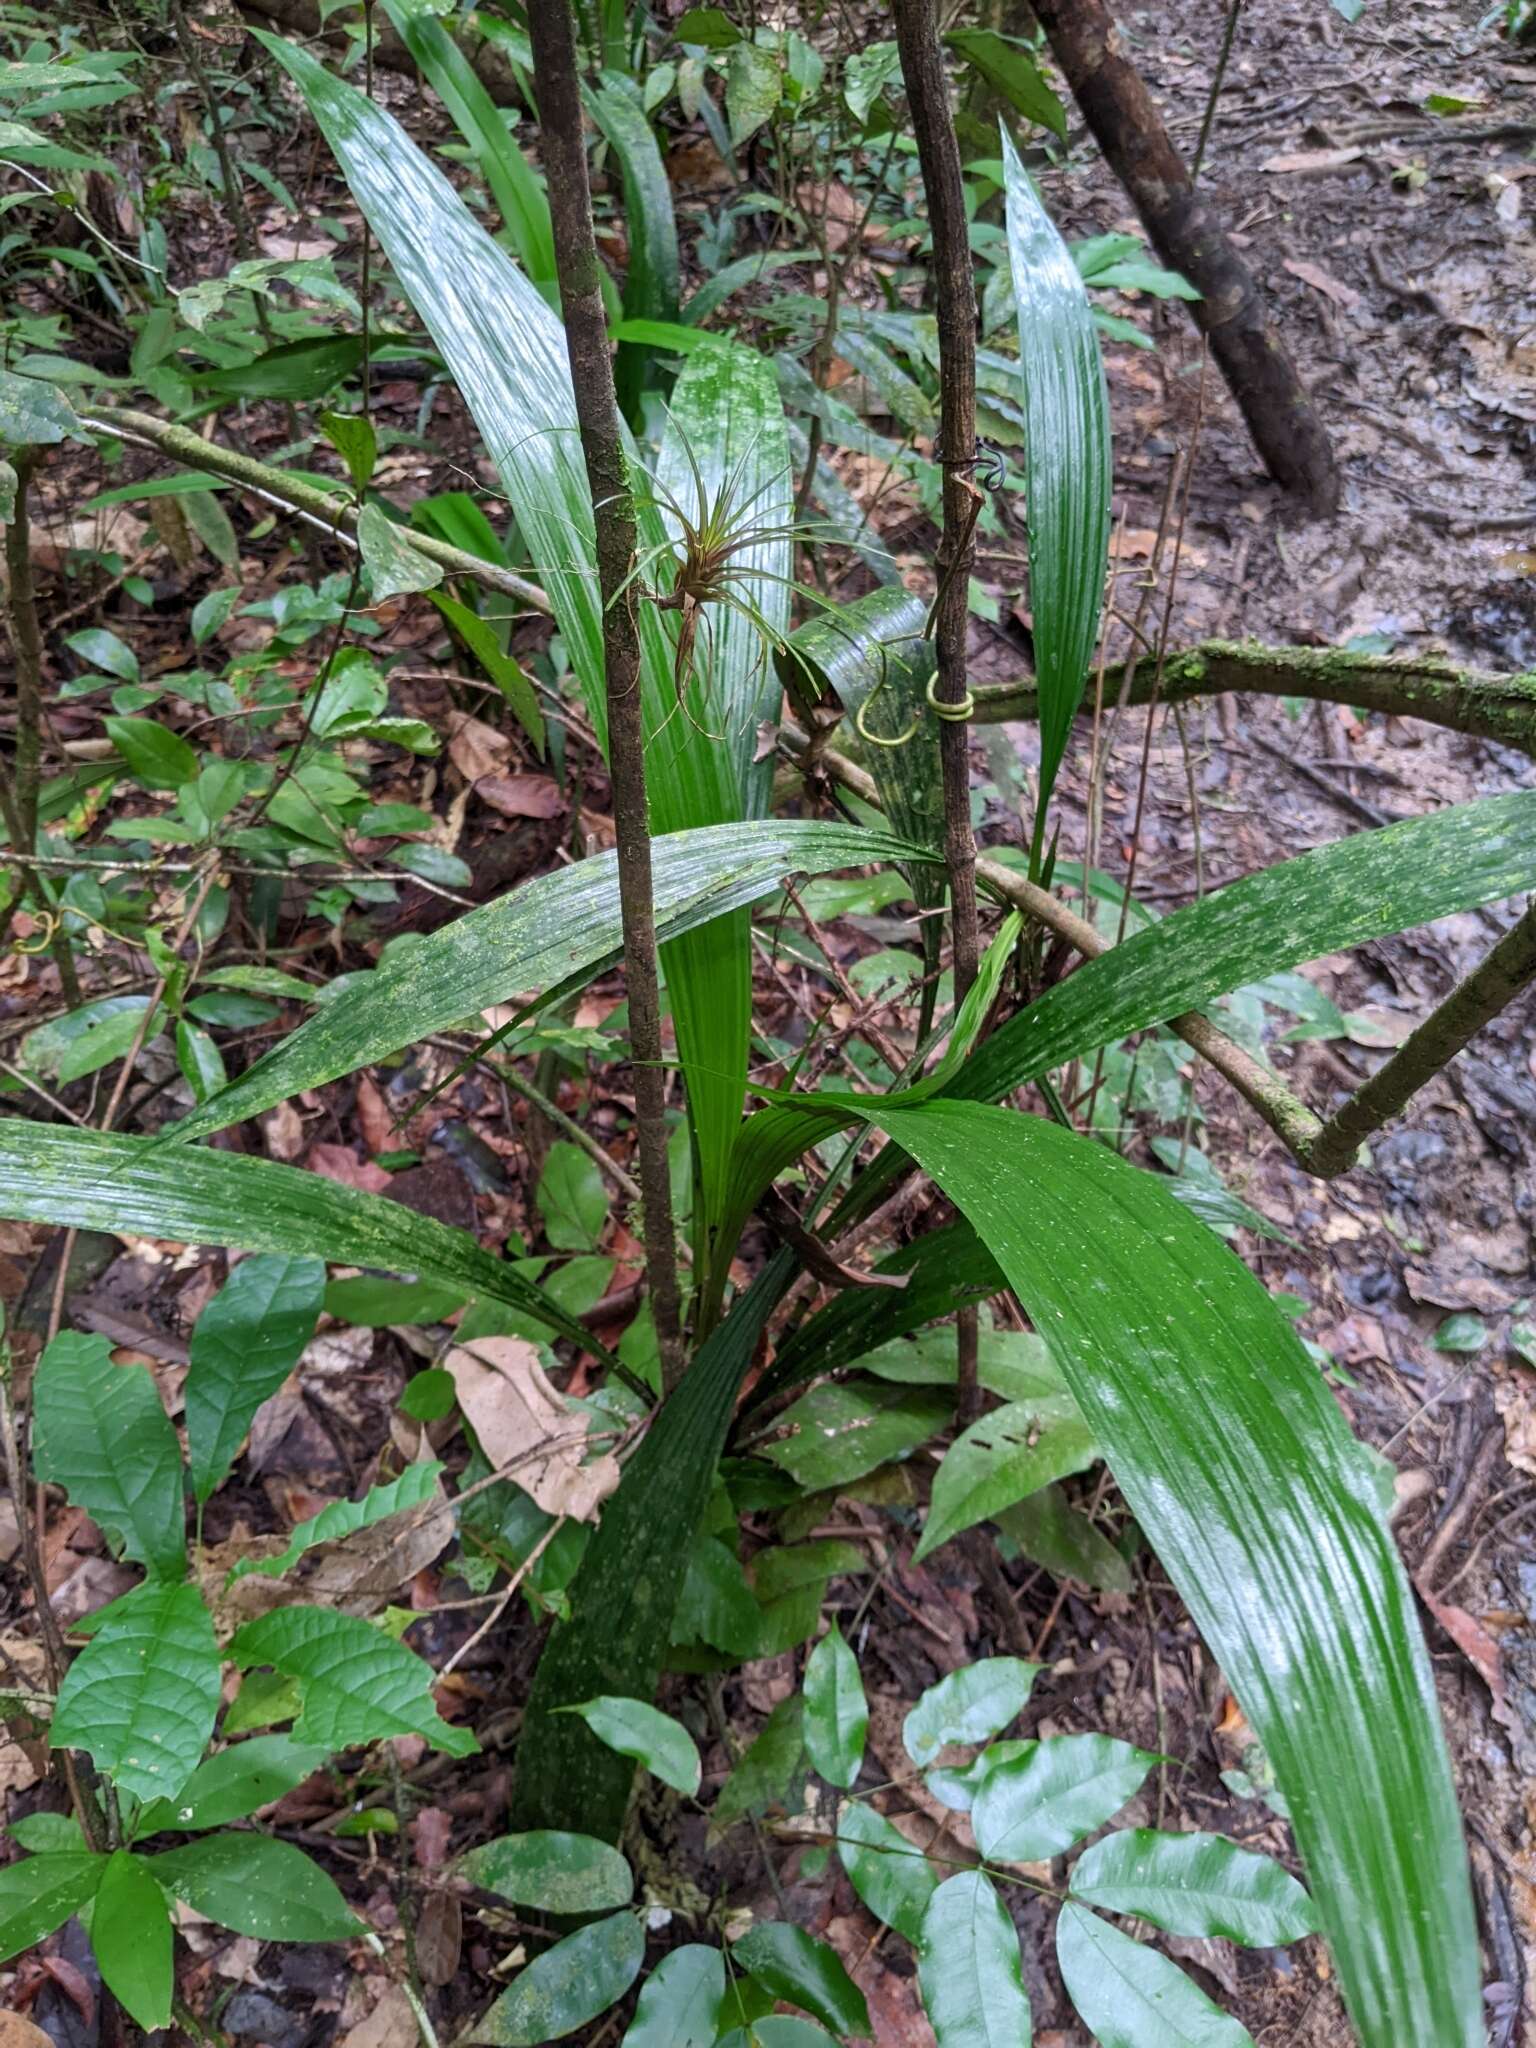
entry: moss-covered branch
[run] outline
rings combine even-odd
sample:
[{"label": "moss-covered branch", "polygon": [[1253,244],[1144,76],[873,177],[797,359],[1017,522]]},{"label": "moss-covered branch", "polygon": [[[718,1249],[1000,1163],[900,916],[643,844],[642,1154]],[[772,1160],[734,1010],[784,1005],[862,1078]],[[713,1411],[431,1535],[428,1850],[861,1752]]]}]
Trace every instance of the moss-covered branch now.
[{"label": "moss-covered branch", "polygon": [[[1433,657],[1371,655],[1331,649],[1273,647],[1251,642],[1210,641],[1166,659],[1158,700],[1169,704],[1232,691],[1309,698],[1413,718],[1510,745],[1536,755],[1536,674],[1502,675],[1467,669]],[[975,719],[986,724],[1035,718],[1038,704],[1032,679],[975,687]],[[1136,665],[1127,701],[1133,705],[1147,704],[1153,693],[1156,663],[1145,656]],[[1116,702],[1125,681],[1126,664],[1106,671],[1105,701]]]}]

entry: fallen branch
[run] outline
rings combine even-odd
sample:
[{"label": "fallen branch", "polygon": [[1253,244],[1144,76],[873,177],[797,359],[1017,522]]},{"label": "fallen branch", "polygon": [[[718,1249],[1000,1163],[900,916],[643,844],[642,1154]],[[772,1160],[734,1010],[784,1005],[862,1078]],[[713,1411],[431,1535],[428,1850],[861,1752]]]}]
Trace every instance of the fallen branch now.
[{"label": "fallen branch", "polygon": [[[1435,657],[1370,655],[1329,648],[1293,648],[1214,640],[1166,658],[1158,691],[1159,701],[1171,704],[1234,691],[1344,703],[1393,715],[1418,718],[1446,728],[1498,741],[1536,755],[1536,674],[1500,675],[1464,668]],[[1032,678],[974,688],[976,723],[1034,719],[1038,696]],[[1132,674],[1126,701],[1133,706],[1149,703],[1154,689],[1154,664],[1143,659]],[[1105,701],[1114,701],[1125,684],[1127,663],[1106,670]]]}]

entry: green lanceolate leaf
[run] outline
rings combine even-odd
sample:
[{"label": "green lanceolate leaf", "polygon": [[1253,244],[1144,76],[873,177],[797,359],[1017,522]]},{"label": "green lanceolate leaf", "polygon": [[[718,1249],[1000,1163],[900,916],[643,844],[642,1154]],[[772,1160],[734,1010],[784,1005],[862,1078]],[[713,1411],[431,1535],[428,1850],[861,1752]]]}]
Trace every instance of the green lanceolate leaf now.
[{"label": "green lanceolate leaf", "polygon": [[166,1897],[145,1860],[120,1849],[107,1859],[93,1903],[90,1939],[104,1983],[141,2028],[150,2033],[168,2025],[174,1992],[173,1935]]},{"label": "green lanceolate leaf", "polygon": [[1025,415],[1030,581],[1041,741],[1040,788],[1034,851],[1037,859],[1043,848],[1043,821],[1092,660],[1107,568],[1112,463],[1108,401],[1096,330],[1084,281],[1028,177],[1005,127],[999,128],[1006,178],[1008,242],[1019,328],[1021,389]]},{"label": "green lanceolate leaf", "polygon": [[363,1929],[331,1878],[294,1845],[252,1832],[215,1834],[153,1857],[148,1863],[159,1883],[198,1912],[222,1926],[264,1940],[315,1942],[353,1939]]},{"label": "green lanceolate leaf", "polygon": [[474,150],[501,217],[506,239],[530,281],[553,304],[557,303],[557,281],[549,207],[543,188],[513,139],[477,73],[438,16],[416,0],[385,0],[386,11],[412,56],[448,110],[461,134]]},{"label": "green lanceolate leaf", "polygon": [[1025,1863],[1049,1860],[1110,1819],[1133,1797],[1157,1759],[1130,1745],[1102,1735],[1060,1736],[1038,1742],[1016,1760],[1000,1763],[986,1773],[970,1812],[978,1844],[990,1860]]},{"label": "green lanceolate leaf", "polygon": [[903,1725],[903,1744],[913,1762],[926,1767],[945,1746],[986,1742],[1013,1721],[1026,1704],[1041,1666],[1013,1657],[994,1657],[960,1668],[928,1689],[908,1714]]},{"label": "green lanceolate leaf", "polygon": [[1366,2048],[1398,2048],[1406,2039],[1473,2048],[1482,2030],[1470,1896],[1458,1815],[1412,1597],[1382,1514],[1376,1476],[1288,1322],[1238,1260],[1156,1182],[1107,1150],[1043,1121],[977,1105],[934,1102],[916,1111],[879,1112],[882,1126],[936,1180],[992,1248],[1024,1307],[1041,1328],[1127,1501],[1225,1673],[1277,1774],[1349,2007]]},{"label": "green lanceolate leaf", "polygon": [[713,2048],[717,2040],[719,2016],[726,1989],[725,1965],[719,1950],[702,1944],[689,1944],[669,1952],[648,1978],[640,1994],[633,2021],[623,2037],[623,2048]]},{"label": "green lanceolate leaf", "polygon": [[469,2043],[487,2044],[487,2048],[541,2048],[593,2020],[626,1993],[643,1964],[645,1949],[644,1926],[634,1913],[622,1912],[578,1930],[528,1964],[490,2009],[463,2037]]},{"label": "green lanceolate leaf", "polygon": [[413,1273],[498,1300],[593,1351],[591,1335],[539,1288],[480,1247],[470,1235],[409,1211],[397,1203],[341,1186],[319,1175],[251,1157],[166,1145],[162,1141],[32,1124],[0,1118],[0,1216],[262,1251],[323,1255],[340,1264]]},{"label": "green lanceolate leaf", "polygon": [[[1225,2014],[1173,1963],[1149,1946],[1137,1942],[1083,1908],[1069,1903],[1062,1909],[1057,1928],[1057,1958],[1069,1996],[1102,2048],[1254,2048],[1252,2037],[1236,2020]],[[1427,2041],[1442,2038],[1421,2033],[1410,2038]]]},{"label": "green lanceolate leaf", "polygon": [[808,1658],[804,1684],[805,1700],[804,1739],[814,1767],[829,1782],[846,1790],[856,1782],[861,1767],[868,1721],[868,1708],[858,1663],[834,1622]]},{"label": "green lanceolate leaf", "polygon": [[[627,319],[676,322],[679,310],[679,254],[672,191],[655,137],[633,81],[612,73],[599,88],[583,95],[588,110],[619,162],[629,246],[621,307]],[[621,346],[615,370],[620,402],[632,418],[645,380],[646,358],[642,350]]]},{"label": "green lanceolate leaf", "polygon": [[687,1731],[673,1718],[640,1699],[604,1695],[565,1710],[578,1715],[604,1744],[619,1754],[632,1759],[686,1797],[697,1796],[702,1768],[696,1745]]},{"label": "green lanceolate leaf", "polygon": [[322,1746],[301,1744],[284,1735],[272,1735],[232,1744],[198,1766],[173,1800],[157,1799],[140,1812],[134,1832],[139,1840],[160,1832],[215,1828],[246,1817],[277,1800],[320,1770],[330,1753]]},{"label": "green lanceolate leaf", "polygon": [[920,1941],[924,1914],[940,1880],[925,1856],[887,1819],[870,1806],[850,1801],[840,1809],[837,1836],[837,1854],[859,1898],[875,1915],[915,1945]]},{"label": "green lanceolate leaf", "polygon": [[953,50],[1025,118],[1047,128],[1065,142],[1067,134],[1066,114],[1059,98],[1043,76],[1028,44],[988,29],[958,29],[943,35],[944,46]]},{"label": "green lanceolate leaf", "polygon": [[[105,1337],[64,1332],[50,1344],[39,1362],[34,1387],[34,1453],[38,1477],[64,1487],[73,1503],[91,1516],[131,1556],[161,1575],[178,1575],[185,1563],[184,1478],[177,1439],[148,1369],[141,1365],[115,1366]],[[0,1129],[0,1145],[17,1127]]]},{"label": "green lanceolate leaf", "polygon": [[107,1858],[81,1851],[33,1855],[0,1870],[0,1963],[35,1945],[71,1917],[94,1894]]},{"label": "green lanceolate leaf", "polygon": [[1311,1900],[1300,1884],[1273,1859],[1243,1850],[1221,1836],[1205,1833],[1170,1834],[1143,1829],[1117,1832],[1092,1845],[1076,1863],[1071,1880],[1072,1896],[1104,1911],[1145,1920],[1169,1933],[1187,1936],[1226,1938],[1251,1947],[1275,1947],[1316,1931],[1317,1921]]},{"label": "green lanceolate leaf", "polygon": [[1092,1437],[1069,1395],[1011,1402],[978,1418],[947,1450],[933,1482],[930,1512],[914,1559],[923,1558],[962,1531],[1005,1510],[1043,1486],[1090,1465],[1098,1454]]},{"label": "green lanceolate leaf", "polygon": [[628,1906],[634,1892],[631,1868],[618,1850],[589,1836],[556,1830],[537,1830],[499,1838],[475,1849],[460,1859],[458,1869],[470,1882],[510,1900],[551,1913],[582,1914]]},{"label": "green lanceolate leaf", "polygon": [[873,2035],[866,2002],[833,1948],[789,1922],[768,1922],[752,1928],[733,1945],[732,1958],[774,1997],[807,2011],[836,2034],[867,2038]]},{"label": "green lanceolate leaf", "polygon": [[232,1580],[252,1574],[281,1577],[308,1550],[321,1543],[334,1540],[389,1518],[421,1507],[436,1496],[438,1479],[444,1467],[437,1461],[424,1461],[408,1465],[396,1480],[371,1488],[361,1501],[342,1500],[333,1503],[294,1529],[284,1552],[267,1560],[243,1559],[232,1569]]},{"label": "green lanceolate leaf", "polygon": [[220,1657],[211,1619],[195,1585],[148,1582],[115,1602],[65,1676],[57,1701],[50,1734],[51,1747],[83,1749],[121,1789],[142,1800],[175,1799],[190,1778],[211,1736],[220,1696]]},{"label": "green lanceolate leaf", "polygon": [[396,1734],[417,1733],[451,1756],[473,1755],[479,1748],[470,1730],[445,1723],[432,1704],[433,1672],[421,1658],[368,1622],[318,1607],[290,1606],[242,1626],[230,1643],[230,1655],[245,1668],[269,1664],[302,1685],[302,1707],[294,1729],[296,1739],[339,1749]]},{"label": "green lanceolate leaf", "polygon": [[[192,1140],[254,1115],[300,1090],[317,1086],[503,1002],[541,990],[546,999],[618,959],[622,949],[616,854],[608,852],[534,880],[420,941],[395,965],[375,972],[343,991],[209,1103],[172,1128],[171,1137]],[[670,834],[652,843],[657,932],[665,941],[769,894],[787,874],[913,857],[905,842],[849,826],[797,821],[768,821]]]},{"label": "green lanceolate leaf", "polygon": [[937,2048],[1016,2048],[1031,2041],[1031,2009],[1023,1986],[1018,1934],[988,1877],[978,1872],[960,1872],[937,1887],[925,1911],[919,1939],[919,1976],[925,2010],[933,2027]]},{"label": "green lanceolate leaf", "polygon": [[324,1299],[325,1265],[319,1258],[282,1254],[250,1257],[238,1264],[194,1324],[185,1392],[186,1424],[194,1491],[199,1503],[207,1500],[226,1474],[258,1408],[283,1385],[313,1334]]},{"label": "green lanceolate leaf", "polygon": [[570,1588],[571,1620],[556,1623],[535,1675],[518,1754],[512,1813],[520,1827],[568,1827],[616,1840],[623,1823],[634,1775],[632,1764],[601,1742],[580,1716],[559,1710],[605,1693],[646,1700],[653,1696],[670,1639],[693,1542],[704,1516],[734,1404],[764,1325],[789,1282],[794,1261],[780,1251],[701,1348],[677,1390],[662,1404],[609,1501]]}]

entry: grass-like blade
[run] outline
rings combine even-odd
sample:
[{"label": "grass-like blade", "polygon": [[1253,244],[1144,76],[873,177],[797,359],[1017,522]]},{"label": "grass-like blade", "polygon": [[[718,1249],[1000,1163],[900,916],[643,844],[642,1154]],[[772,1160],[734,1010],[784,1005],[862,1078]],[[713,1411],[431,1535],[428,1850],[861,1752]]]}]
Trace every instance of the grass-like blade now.
[{"label": "grass-like blade", "polygon": [[498,1300],[577,1342],[592,1355],[604,1355],[586,1330],[539,1288],[480,1246],[468,1232],[443,1225],[387,1199],[341,1186],[316,1173],[241,1155],[164,1145],[157,1140],[36,1124],[13,1117],[0,1120],[0,1217],[250,1250],[322,1256],[334,1263],[416,1274]]},{"label": "grass-like blade", "polygon": [[1039,861],[1048,804],[1093,657],[1107,566],[1112,467],[1108,400],[1097,335],[1083,278],[1033,187],[1004,124],[999,128],[1006,179],[1007,234],[1020,339],[1020,375],[1025,421],[1029,566],[1041,743],[1040,782],[1033,851]]},{"label": "grass-like blade", "polygon": [[[168,1137],[192,1140],[254,1115],[302,1089],[315,1087],[514,997],[550,995],[580,983],[620,957],[622,946],[616,854],[610,851],[532,880],[421,940],[398,963],[348,986],[234,1082],[169,1130]],[[790,820],[758,822],[669,834],[652,842],[657,935],[665,941],[760,899],[793,872],[922,857],[902,840],[849,825]]]},{"label": "grass-like blade", "polygon": [[[610,73],[597,89],[584,94],[586,106],[619,162],[623,193],[623,218],[628,237],[628,257],[621,303],[625,318],[676,322],[679,316],[679,251],[671,188],[658,146],[634,81]],[[617,392],[627,414],[634,416],[646,378],[647,350],[631,343],[621,347],[616,365]]]},{"label": "grass-like blade", "polygon": [[1378,1475],[1287,1321],[1248,1270],[1156,1181],[1103,1147],[1043,1120],[979,1104],[932,1101],[912,1111],[873,1109],[875,1118],[965,1213],[1042,1331],[1133,1512],[1190,1609],[1274,1767],[1364,2048],[1400,2048],[1405,2041],[1469,2048],[1483,2040],[1476,1938],[1457,1806],[1411,1591],[1385,1520]]}]

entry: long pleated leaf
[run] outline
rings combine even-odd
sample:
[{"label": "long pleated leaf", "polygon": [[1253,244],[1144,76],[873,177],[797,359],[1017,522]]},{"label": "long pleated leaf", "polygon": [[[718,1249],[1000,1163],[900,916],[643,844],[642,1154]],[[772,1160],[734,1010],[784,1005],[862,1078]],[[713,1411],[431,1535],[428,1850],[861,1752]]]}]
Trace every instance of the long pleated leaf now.
[{"label": "long pleated leaf", "polygon": [[993,1253],[1048,1344],[1147,1539],[1178,1588],[1274,1767],[1363,2048],[1472,2048],[1484,2040],[1475,1929],[1457,1808],[1412,1594],[1385,1521],[1378,1477],[1288,1323],[1250,1272],[1156,1182],[1105,1148],[1042,1120],[979,1104],[939,1102],[873,1115],[955,1202]]},{"label": "long pleated leaf", "polygon": [[[773,715],[779,694],[770,655],[788,628],[791,595],[793,495],[783,408],[771,367],[761,356],[737,346],[722,343],[690,357],[675,387],[658,464],[658,491],[698,522],[726,491],[751,529],[764,535],[730,558],[741,577],[734,590],[756,619],[719,602],[707,606],[674,724],[698,720],[729,759],[728,817],[763,817],[771,791],[772,757],[759,743],[761,725]],[[713,1259],[712,1234],[723,1210],[730,1155],[743,1110],[751,1021],[751,956],[748,917],[742,912],[717,921],[667,946],[665,965],[689,1099],[699,1183],[697,1207],[701,1268]],[[653,808],[659,820],[681,824],[699,821],[672,816],[668,793],[659,791]],[[663,507],[662,518],[677,539],[677,516]]]},{"label": "long pleated leaf", "polygon": [[[998,1100],[1016,1087],[1116,1039],[1200,1007],[1266,974],[1536,888],[1536,791],[1519,791],[1458,806],[1339,841],[1247,876],[1160,921],[1083,967],[997,1030],[936,1093],[973,1100]],[[751,1212],[765,1187],[806,1148],[854,1118],[851,1100],[826,1093],[757,1111],[742,1127],[735,1148],[727,1229]],[[920,1099],[920,1093],[889,1098],[896,1105]]]},{"label": "long pleated leaf", "polygon": [[634,1766],[599,1742],[581,1718],[563,1710],[605,1694],[650,1701],[659,1679],[693,1544],[708,1503],[732,1410],[764,1325],[793,1276],[793,1259],[780,1251],[703,1345],[680,1385],[658,1411],[603,1515],[570,1588],[571,1618],[556,1624],[535,1675],[519,1747],[513,1804],[515,1828],[561,1828],[616,1841],[623,1823]]},{"label": "long pleated leaf", "polygon": [[1020,378],[1025,416],[1030,589],[1039,707],[1041,755],[1035,850],[1041,848],[1043,822],[1094,653],[1107,564],[1112,468],[1108,399],[1098,341],[1085,285],[1062,238],[1039,200],[1004,124],[999,126],[1006,179],[1007,232],[1020,339]]},{"label": "long pleated leaf", "polygon": [[[620,957],[621,937],[616,854],[610,851],[531,881],[423,939],[397,963],[352,983],[237,1079],[164,1135],[181,1141],[201,1137],[260,1112],[304,1088],[315,1087],[514,997],[547,995],[585,978]],[[652,843],[657,929],[663,940],[753,903],[790,873],[874,862],[912,860],[916,850],[894,837],[846,825],[793,820],[720,826],[669,835]]]},{"label": "long pleated leaf", "polygon": [[434,1221],[383,1197],[360,1193],[309,1171],[237,1154],[160,1145],[156,1140],[35,1124],[12,1116],[0,1120],[0,1217],[256,1251],[314,1255],[335,1263],[419,1275],[498,1300],[601,1355],[590,1334],[539,1288],[481,1247],[469,1233]]},{"label": "long pleated leaf", "polygon": [[473,149],[501,216],[507,240],[531,282],[552,305],[558,293],[551,220],[546,195],[469,60],[435,12],[418,0],[384,0],[385,9],[406,47]]}]

